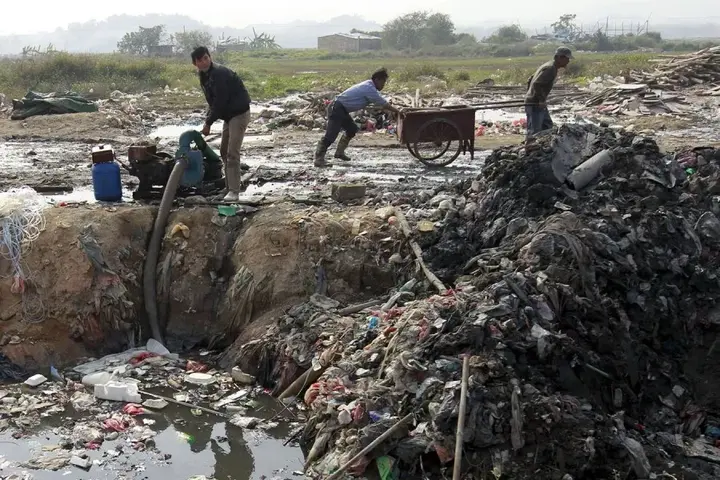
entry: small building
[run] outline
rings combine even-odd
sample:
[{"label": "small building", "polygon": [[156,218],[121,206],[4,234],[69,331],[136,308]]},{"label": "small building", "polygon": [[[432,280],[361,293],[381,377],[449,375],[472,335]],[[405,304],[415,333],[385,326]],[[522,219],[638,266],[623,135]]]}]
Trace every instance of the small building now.
[{"label": "small building", "polygon": [[346,34],[344,33],[340,33],[318,37],[318,49],[333,52],[358,52],[376,50],[380,50],[382,46],[382,41],[380,37],[373,36],[357,33]]},{"label": "small building", "polygon": [[238,42],[236,43],[219,43],[216,47],[216,53],[233,52],[243,52],[248,50],[248,42]]},{"label": "small building", "polygon": [[170,57],[174,56],[174,45],[157,45],[155,46],[150,46],[148,49],[148,55],[151,57]]}]

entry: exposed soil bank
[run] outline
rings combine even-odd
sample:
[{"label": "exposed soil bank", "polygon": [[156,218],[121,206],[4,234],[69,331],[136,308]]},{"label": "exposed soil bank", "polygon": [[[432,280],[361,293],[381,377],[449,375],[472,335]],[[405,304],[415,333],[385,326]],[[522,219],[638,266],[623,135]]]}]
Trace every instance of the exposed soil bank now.
[{"label": "exposed soil bank", "polygon": [[[370,212],[360,209],[337,214],[281,204],[261,210],[252,217],[221,217],[210,207],[183,209],[171,213],[158,266],[158,300],[161,322],[165,322],[168,346],[175,350],[211,344],[215,347],[229,344],[252,320],[295,304],[315,292],[317,288],[343,302],[358,297],[363,290],[384,291],[395,283],[386,269],[377,266],[370,242],[354,242],[358,224],[367,232],[365,238],[372,239],[380,222]],[[0,260],[0,332],[2,351],[12,362],[30,369],[53,363],[58,366],[73,362],[82,357],[118,351],[137,345],[150,334],[144,316],[141,277],[145,251],[155,213],[155,207],[93,208],[54,208],[46,210],[47,227],[23,258],[28,281],[24,295],[12,294],[12,267],[6,259]],[[316,277],[317,266],[323,266],[320,282]]]}]

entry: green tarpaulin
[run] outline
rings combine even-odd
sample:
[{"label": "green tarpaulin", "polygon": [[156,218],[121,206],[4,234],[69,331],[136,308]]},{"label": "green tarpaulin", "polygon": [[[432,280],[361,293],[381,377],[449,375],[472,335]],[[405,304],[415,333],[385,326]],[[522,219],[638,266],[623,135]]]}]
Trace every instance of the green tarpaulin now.
[{"label": "green tarpaulin", "polygon": [[97,105],[93,102],[74,92],[65,92],[41,93],[30,91],[22,100],[13,100],[13,111],[11,115],[11,120],[21,120],[29,117],[41,115],[75,113],[86,112],[94,112],[98,111]]}]

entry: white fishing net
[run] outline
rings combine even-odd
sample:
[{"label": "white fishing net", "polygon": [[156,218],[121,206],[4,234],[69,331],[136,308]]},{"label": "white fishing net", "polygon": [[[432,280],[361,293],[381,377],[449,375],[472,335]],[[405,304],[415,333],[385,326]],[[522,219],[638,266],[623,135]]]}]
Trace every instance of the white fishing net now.
[{"label": "white fishing net", "polygon": [[30,273],[23,259],[32,244],[39,236],[45,227],[45,221],[44,210],[48,205],[44,197],[31,188],[23,187],[0,192],[0,255],[12,263],[13,281],[11,291],[22,296],[23,317],[26,322],[41,322],[44,318],[44,306],[35,292],[30,292],[27,287]]}]

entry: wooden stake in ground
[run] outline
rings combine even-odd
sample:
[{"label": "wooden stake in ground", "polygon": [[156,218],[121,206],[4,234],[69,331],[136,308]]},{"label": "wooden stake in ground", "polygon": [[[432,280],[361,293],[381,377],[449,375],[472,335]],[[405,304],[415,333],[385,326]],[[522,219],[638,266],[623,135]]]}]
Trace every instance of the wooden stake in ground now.
[{"label": "wooden stake in ground", "polygon": [[460,480],[461,476],[462,458],[463,447],[464,429],[467,403],[469,371],[469,364],[470,356],[466,355],[463,360],[461,392],[458,420],[456,434],[456,439],[453,474],[452,480]]},{"label": "wooden stake in ground", "polygon": [[384,433],[363,449],[356,455],[343,465],[326,480],[336,480],[340,478],[343,473],[362,457],[374,449],[398,430],[406,423],[410,421],[413,417],[413,414],[409,414],[406,416],[391,427]]}]

